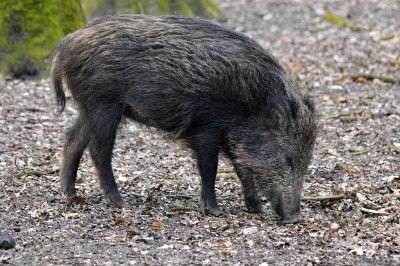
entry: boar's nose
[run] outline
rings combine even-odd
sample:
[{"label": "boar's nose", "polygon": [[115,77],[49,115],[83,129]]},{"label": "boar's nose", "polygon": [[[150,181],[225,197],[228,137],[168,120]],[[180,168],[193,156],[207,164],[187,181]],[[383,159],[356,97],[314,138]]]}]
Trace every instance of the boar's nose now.
[{"label": "boar's nose", "polygon": [[297,195],[296,195],[292,202],[289,204],[290,205],[283,209],[285,210],[282,214],[284,215],[281,215],[282,219],[282,224],[292,224],[299,223],[300,219],[300,197]]},{"label": "boar's nose", "polygon": [[299,223],[300,219],[299,220],[300,214],[300,199],[296,199],[291,209],[288,213],[284,213],[282,217],[282,224],[292,224]]},{"label": "boar's nose", "polygon": [[284,201],[283,200],[282,195],[279,191],[275,190],[271,199],[271,204],[273,208],[280,217],[281,215],[281,220],[282,224],[292,224],[297,223],[301,220],[299,218],[300,216],[300,198],[299,196],[295,197],[292,201],[289,201],[289,204]]}]

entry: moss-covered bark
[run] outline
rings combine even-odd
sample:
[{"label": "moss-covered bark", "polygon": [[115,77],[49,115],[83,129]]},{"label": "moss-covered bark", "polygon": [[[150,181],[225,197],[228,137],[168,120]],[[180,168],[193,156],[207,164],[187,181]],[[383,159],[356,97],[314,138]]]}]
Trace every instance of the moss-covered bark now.
[{"label": "moss-covered bark", "polygon": [[193,16],[198,16],[208,18],[215,18],[220,14],[220,10],[213,0],[82,0],[85,13],[90,17],[101,16],[101,15],[121,13],[136,13],[158,15],[166,15],[171,14]]},{"label": "moss-covered bark", "polygon": [[84,25],[84,18],[79,0],[0,0],[0,71],[8,73],[14,76],[29,75],[36,75],[46,68],[49,62],[49,56],[56,43],[65,35]]}]

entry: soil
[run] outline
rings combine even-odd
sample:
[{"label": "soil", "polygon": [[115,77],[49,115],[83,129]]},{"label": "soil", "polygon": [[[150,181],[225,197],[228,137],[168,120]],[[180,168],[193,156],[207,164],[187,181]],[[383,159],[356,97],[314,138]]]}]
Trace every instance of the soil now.
[{"label": "soil", "polygon": [[[270,51],[292,71],[298,75],[303,85],[314,98],[319,116],[319,133],[314,158],[304,185],[301,223],[283,226],[269,206],[267,215],[247,213],[243,202],[240,185],[228,160],[221,156],[216,191],[226,214],[222,217],[213,217],[199,212],[199,187],[200,179],[189,149],[166,133],[134,123],[127,123],[120,130],[114,152],[113,166],[121,193],[129,206],[121,210],[108,206],[103,200],[89,156],[85,154],[78,173],[78,192],[81,197],[71,204],[61,194],[58,176],[64,129],[71,125],[77,113],[75,105],[70,101],[65,112],[58,115],[48,80],[0,80],[0,232],[9,234],[17,241],[14,248],[0,251],[0,264],[21,265],[189,265],[400,265],[400,83],[400,2],[391,0],[339,1],[298,0],[294,1],[238,0],[216,0],[225,14],[220,23],[251,36]],[[323,15],[329,12],[345,18],[358,27],[341,26],[328,21]],[[343,195],[337,200],[317,200],[326,195]]]}]

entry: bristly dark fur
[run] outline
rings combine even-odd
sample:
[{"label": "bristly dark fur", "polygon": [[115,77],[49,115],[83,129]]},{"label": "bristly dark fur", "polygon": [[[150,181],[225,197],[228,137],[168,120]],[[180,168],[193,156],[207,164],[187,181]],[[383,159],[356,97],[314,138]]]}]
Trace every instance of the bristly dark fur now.
[{"label": "bristly dark fur", "polygon": [[270,168],[275,168],[280,154],[270,154],[267,150],[288,154],[294,161],[304,158],[304,164],[298,164],[302,173],[311,158],[316,129],[314,107],[310,98],[304,95],[293,78],[278,62],[273,56],[253,40],[241,34],[204,20],[177,16],[159,17],[136,15],[99,17],[84,28],[65,37],[56,47],[52,75],[52,80],[58,103],[63,111],[65,104],[65,96],[62,83],[63,79],[80,109],[80,114],[75,124],[67,133],[61,177],[63,190],[69,196],[75,195],[75,177],[81,156],[87,144],[99,175],[101,186],[107,200],[120,208],[123,204],[111,170],[111,154],[118,125],[123,117],[128,117],[141,123],[163,129],[172,133],[178,138],[185,138],[196,155],[202,180],[201,203],[203,209],[215,215],[221,213],[216,201],[214,187],[219,152],[221,147],[232,160],[242,182],[246,205],[252,211],[263,211],[258,193],[273,193],[282,195],[275,209],[290,208],[280,213],[285,220],[292,219],[295,208],[287,207],[296,193],[287,191],[283,184],[289,180],[284,174],[276,172],[274,177],[268,173]]}]

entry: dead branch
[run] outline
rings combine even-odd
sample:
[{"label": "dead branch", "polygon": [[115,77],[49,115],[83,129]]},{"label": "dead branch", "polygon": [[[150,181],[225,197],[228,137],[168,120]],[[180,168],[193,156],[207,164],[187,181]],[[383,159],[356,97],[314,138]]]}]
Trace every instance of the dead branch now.
[{"label": "dead branch", "polygon": [[170,195],[166,195],[166,197],[171,198],[179,198],[190,199],[198,195],[188,194],[172,194]]},{"label": "dead branch", "polygon": [[336,200],[340,200],[346,198],[346,195],[342,194],[337,194],[339,195],[331,195],[316,197],[303,197],[302,200],[305,201],[321,201],[330,200],[332,201]]},{"label": "dead branch", "polygon": [[382,216],[387,216],[391,214],[388,213],[383,211],[375,210],[364,208],[360,208],[361,212],[369,214],[379,215]]},{"label": "dead branch", "polygon": [[194,210],[190,208],[189,208],[173,208],[169,210],[172,212],[189,212]]},{"label": "dead branch", "polygon": [[351,73],[347,73],[349,74],[345,74],[344,77],[352,79],[354,81],[355,81],[360,78],[363,78],[368,80],[371,81],[376,80],[374,79],[381,80],[382,82],[396,84],[400,83],[400,80],[395,78],[391,76],[378,75],[370,74],[363,74]]}]

